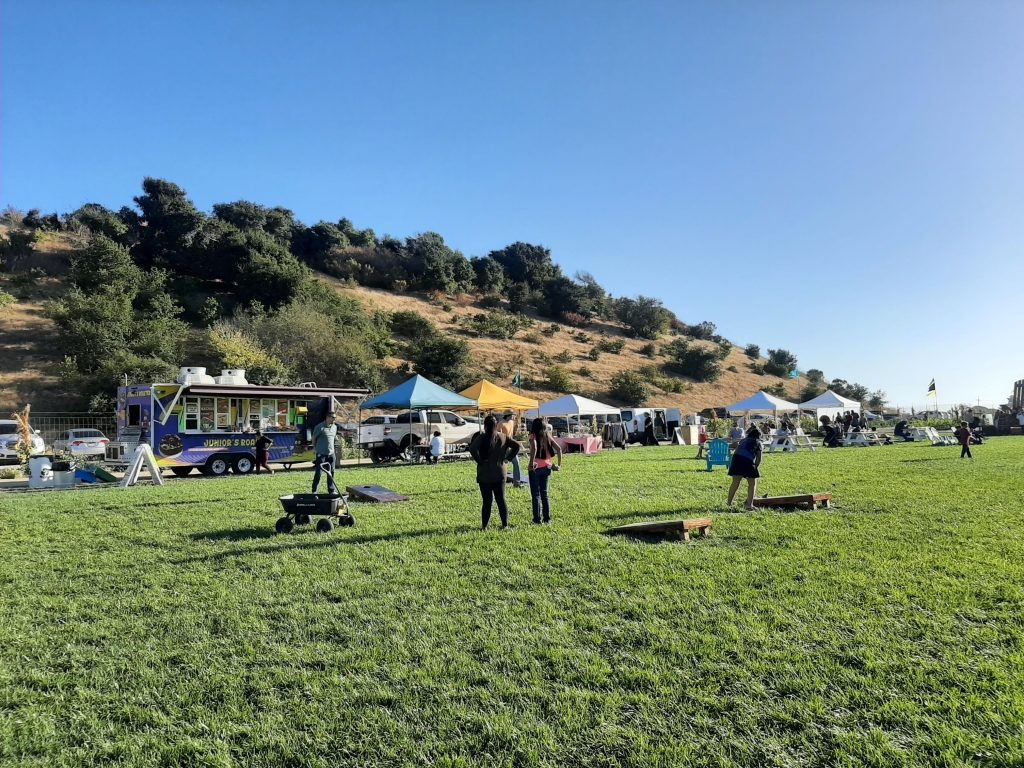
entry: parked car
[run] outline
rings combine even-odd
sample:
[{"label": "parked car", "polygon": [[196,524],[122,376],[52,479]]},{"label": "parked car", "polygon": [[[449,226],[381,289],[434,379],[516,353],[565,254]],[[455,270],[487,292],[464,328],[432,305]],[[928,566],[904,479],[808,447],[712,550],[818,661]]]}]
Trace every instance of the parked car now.
[{"label": "parked car", "polygon": [[[17,447],[21,439],[18,430],[18,422],[13,420],[0,420],[0,462],[9,463],[18,463],[19,459],[17,451]],[[45,442],[37,430],[32,429],[32,438],[31,455],[40,455],[46,452]]]},{"label": "parked car", "polygon": [[101,459],[105,456],[106,448],[109,441],[101,430],[81,428],[70,430],[61,434],[59,438],[52,443],[52,451],[68,453],[77,458],[92,458]]},{"label": "parked car", "polygon": [[379,415],[366,418],[359,429],[359,447],[370,452],[371,459],[376,463],[388,459],[391,447],[403,452],[408,448],[414,434],[424,443],[429,442],[432,431],[440,431],[449,446],[469,443],[479,430],[479,425],[468,421],[456,413],[445,410],[412,410],[393,415]]}]

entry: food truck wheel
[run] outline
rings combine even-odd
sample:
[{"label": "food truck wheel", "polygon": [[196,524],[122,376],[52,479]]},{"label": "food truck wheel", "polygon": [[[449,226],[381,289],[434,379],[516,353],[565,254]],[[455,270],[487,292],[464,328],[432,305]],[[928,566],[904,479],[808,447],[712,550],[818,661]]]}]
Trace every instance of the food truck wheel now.
[{"label": "food truck wheel", "polygon": [[206,466],[206,474],[214,476],[223,476],[228,472],[229,466],[228,462],[225,458],[218,456],[209,459]]},{"label": "food truck wheel", "polygon": [[317,532],[324,533],[331,533],[334,529],[334,525],[330,518],[322,518],[316,523],[316,528]]},{"label": "food truck wheel", "polygon": [[372,462],[376,464],[382,463],[383,460],[378,449],[376,448],[371,448],[369,452],[370,457]]},{"label": "food truck wheel", "polygon": [[285,534],[289,533],[294,529],[294,525],[291,519],[287,517],[282,517],[276,522],[275,529],[278,534]]},{"label": "food truck wheel", "polygon": [[233,471],[235,474],[244,475],[251,473],[255,468],[255,462],[252,456],[246,455],[242,455],[235,458],[233,466]]},{"label": "food truck wheel", "polygon": [[172,467],[171,470],[173,474],[177,477],[185,477],[191,473],[192,467],[190,466],[182,467]]}]

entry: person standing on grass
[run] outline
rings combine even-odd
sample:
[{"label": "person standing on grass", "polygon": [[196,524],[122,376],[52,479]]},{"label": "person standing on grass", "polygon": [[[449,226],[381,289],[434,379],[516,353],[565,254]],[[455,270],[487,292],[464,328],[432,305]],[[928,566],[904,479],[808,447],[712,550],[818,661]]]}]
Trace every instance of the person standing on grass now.
[{"label": "person standing on grass", "polygon": [[269,448],[274,445],[273,441],[268,437],[262,434],[261,430],[257,429],[255,433],[256,437],[255,443],[256,455],[256,465],[255,472],[259,475],[261,467],[271,474],[274,474],[274,470],[269,467],[268,462]]},{"label": "person standing on grass", "polygon": [[732,506],[742,479],[747,478],[748,492],[745,508],[751,512],[755,509],[753,503],[755,497],[757,482],[760,477],[759,468],[762,457],[762,450],[760,440],[761,434],[756,426],[752,426],[747,430],[746,437],[737,448],[732,458],[728,474],[734,478],[728,496],[728,506]]},{"label": "person standing on grass", "polygon": [[972,433],[966,421],[962,421],[960,424],[960,428],[955,432],[962,447],[960,458],[973,458],[970,449],[970,442]]},{"label": "person standing on grass", "polygon": [[708,436],[706,426],[702,423],[699,427],[698,442],[699,449],[696,457],[698,460],[702,458],[708,441]]},{"label": "person standing on grass", "polygon": [[482,498],[482,529],[487,530],[489,524],[493,503],[497,504],[503,530],[509,527],[509,516],[505,493],[506,475],[505,462],[510,452],[513,458],[519,454],[519,443],[509,439],[502,430],[497,429],[496,420],[491,414],[484,419],[484,431],[474,438],[469,447],[469,451],[477,466],[477,482],[480,487]]},{"label": "person standing on grass", "polygon": [[[517,430],[516,420],[513,412],[505,415],[502,422],[498,428],[505,434],[509,441],[518,443],[515,439]],[[512,463],[513,487],[520,488],[525,485],[522,479],[521,467],[517,454],[510,454],[505,457]]]},{"label": "person standing on grass", "polygon": [[316,426],[312,434],[315,457],[314,461],[315,465],[312,489],[312,493],[317,494],[322,473],[326,474],[328,489],[331,494],[340,495],[337,485],[334,479],[334,472],[336,460],[335,453],[335,441],[337,433],[337,427],[335,423],[335,416],[334,412],[328,412],[324,422]]},{"label": "person standing on grass", "polygon": [[557,456],[557,469],[561,469],[562,459],[562,448],[552,439],[543,418],[537,418],[532,421],[529,438],[529,467],[528,471],[531,494],[533,519],[533,524],[551,524],[551,515],[549,497],[549,483],[553,469],[552,459]]}]

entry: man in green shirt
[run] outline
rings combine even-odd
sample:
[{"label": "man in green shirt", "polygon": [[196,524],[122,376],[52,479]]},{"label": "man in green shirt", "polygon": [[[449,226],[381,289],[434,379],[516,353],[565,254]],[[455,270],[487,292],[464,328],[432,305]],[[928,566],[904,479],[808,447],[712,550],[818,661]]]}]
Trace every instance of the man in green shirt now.
[{"label": "man in green shirt", "polygon": [[340,494],[333,475],[336,461],[335,450],[335,440],[337,433],[337,427],[335,423],[335,416],[334,412],[328,412],[325,421],[315,427],[312,434],[315,456],[315,467],[312,492],[317,494],[322,472],[326,474],[329,493]]}]

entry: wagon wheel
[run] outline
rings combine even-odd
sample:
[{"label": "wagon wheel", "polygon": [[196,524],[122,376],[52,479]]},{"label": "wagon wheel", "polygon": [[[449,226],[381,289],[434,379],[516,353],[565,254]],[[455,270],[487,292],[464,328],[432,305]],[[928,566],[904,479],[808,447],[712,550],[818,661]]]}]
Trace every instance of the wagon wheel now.
[{"label": "wagon wheel", "polygon": [[295,524],[300,525],[307,525],[311,523],[311,517],[306,514],[297,514],[295,517]]},{"label": "wagon wheel", "polygon": [[276,522],[275,529],[278,534],[286,534],[291,532],[294,528],[294,524],[290,518],[286,516],[281,518]]},{"label": "wagon wheel", "polygon": [[322,533],[331,533],[334,529],[334,524],[331,519],[326,517],[319,520],[316,525],[317,532]]}]

